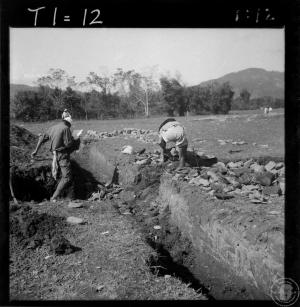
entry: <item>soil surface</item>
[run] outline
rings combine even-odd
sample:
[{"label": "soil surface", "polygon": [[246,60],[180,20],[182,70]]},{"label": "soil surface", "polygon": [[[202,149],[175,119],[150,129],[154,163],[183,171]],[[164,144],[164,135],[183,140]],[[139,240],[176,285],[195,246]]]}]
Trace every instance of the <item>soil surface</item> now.
[{"label": "soil surface", "polygon": [[[47,200],[26,202],[19,199],[19,205],[10,202],[10,300],[94,300],[113,299],[120,300],[195,299],[199,300],[207,299],[200,289],[196,290],[172,274],[158,274],[159,265],[154,260],[160,258],[156,250],[152,248],[142,234],[141,228],[134,218],[126,213],[121,214],[118,209],[117,200],[93,201],[84,200],[75,202],[77,206],[69,207],[70,202],[63,200],[53,204]],[[42,151],[32,167],[28,166],[29,155],[32,149],[30,144],[25,145],[27,155],[18,160],[16,156],[11,161],[15,167],[15,176],[21,168],[27,170],[23,174],[24,180],[29,176],[35,179],[39,176],[40,170],[39,158],[45,159],[46,154]],[[74,160],[77,188],[83,197],[88,197],[95,184],[102,183],[85,174],[89,171],[81,168],[79,158],[79,164]],[[73,224],[66,221],[70,217],[81,218],[80,224]],[[21,194],[22,187],[17,186],[16,194]],[[51,161],[42,165],[48,170]],[[30,169],[36,170],[36,174],[30,174]],[[25,136],[32,137],[26,130]]]},{"label": "soil surface", "polygon": [[[130,143],[137,151],[146,148],[145,159],[149,152],[155,152],[157,147],[128,138],[117,137],[109,140],[86,140],[78,153],[73,154],[73,165],[78,202],[83,206],[79,208],[70,208],[67,200],[52,204],[48,200],[55,187],[50,171],[51,156],[45,147],[34,161],[29,156],[35,146],[37,137],[26,130],[15,127],[11,129],[12,146],[20,147],[11,151],[11,163],[15,193],[20,201],[19,205],[10,204],[10,296],[12,300],[56,300],[151,299],[253,299],[251,292],[245,285],[228,270],[219,267],[209,255],[199,254],[192,244],[170,220],[170,213],[167,209],[160,211],[159,196],[160,176],[166,171],[173,172],[178,162],[167,162],[161,165],[154,163],[137,166],[136,162],[143,157],[120,154],[121,148]],[[111,156],[108,162],[106,175],[95,167],[95,161],[90,160],[90,148],[95,145]],[[113,186],[104,197],[95,198],[95,193],[100,193],[112,178],[108,176],[117,164],[121,165],[123,170],[120,176],[126,184]],[[71,215],[82,219],[82,224],[71,224],[66,221]],[[24,182],[29,180],[28,184],[24,190]]]}]

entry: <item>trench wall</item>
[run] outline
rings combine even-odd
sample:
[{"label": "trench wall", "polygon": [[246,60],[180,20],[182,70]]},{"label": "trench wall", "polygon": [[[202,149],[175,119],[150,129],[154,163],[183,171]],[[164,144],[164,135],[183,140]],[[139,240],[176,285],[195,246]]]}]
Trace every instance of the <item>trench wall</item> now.
[{"label": "trench wall", "polygon": [[[246,199],[236,197],[225,201],[215,199],[196,187],[181,181],[172,180],[172,175],[166,173],[162,175],[159,191],[159,198],[162,212],[168,205],[171,215],[171,222],[191,241],[196,252],[200,254],[205,253],[217,261],[220,265],[230,269],[233,274],[255,288],[266,296],[269,296],[273,280],[284,276],[284,210],[282,202],[267,204],[255,204]],[[118,166],[119,183],[123,185],[133,184],[139,175],[139,166],[134,163],[134,156],[120,154],[120,147],[126,145],[126,141],[107,140],[98,142],[86,148],[88,149],[75,159],[89,162],[85,167],[91,171],[97,180],[108,182],[112,179],[115,167]],[[146,145],[136,142],[135,148],[142,149]]]},{"label": "trench wall", "polygon": [[282,204],[254,204],[241,199],[223,201],[209,198],[210,196],[200,192],[198,188],[189,185],[183,182],[174,181],[169,174],[164,174],[161,178],[159,193],[162,210],[168,205],[171,215],[171,220],[193,244],[198,253],[205,253],[212,257],[223,266],[229,267],[234,274],[266,295],[270,295],[270,291],[273,280],[284,275],[283,265],[284,261],[284,213]]},{"label": "trench wall", "polygon": [[[101,140],[83,148],[79,153],[74,153],[74,159],[83,167],[92,173],[98,181],[107,183],[112,180],[116,167],[118,168],[118,180],[120,184],[125,185],[131,184],[138,180],[139,166],[134,164],[134,156],[130,155],[122,154],[121,151],[122,146],[128,145],[128,141],[123,138],[115,138],[109,139]],[[134,140],[130,140],[130,144],[132,144],[136,151],[146,148],[146,150],[152,149],[151,145],[147,144],[142,144],[139,142]]]}]

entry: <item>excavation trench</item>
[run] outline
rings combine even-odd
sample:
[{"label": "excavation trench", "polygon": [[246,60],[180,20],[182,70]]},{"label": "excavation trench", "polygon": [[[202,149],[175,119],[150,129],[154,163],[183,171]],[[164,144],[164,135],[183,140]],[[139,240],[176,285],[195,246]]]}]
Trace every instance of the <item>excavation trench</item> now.
[{"label": "excavation trench", "polygon": [[[145,206],[144,197],[151,193],[151,199],[155,199],[157,195],[159,180],[163,168],[145,170],[142,174],[138,168],[128,168],[119,171],[98,151],[97,146],[88,146],[79,154],[75,154],[75,159],[71,161],[74,174],[75,195],[77,199],[86,200],[98,188],[98,184],[102,184],[113,181],[117,184],[119,180],[125,185],[124,193],[120,193],[120,198],[113,202],[118,210],[124,205],[127,210],[135,208],[133,217],[138,223],[147,243],[156,251],[156,256],[150,255],[147,261],[150,271],[157,276],[164,276],[169,275],[178,278],[206,296],[207,298],[212,299],[208,289],[199,282],[188,268],[182,265],[182,260],[178,259],[175,261],[163,242],[158,242],[157,237],[152,231],[154,224],[150,217],[144,214],[149,209],[149,201]],[[19,208],[11,207],[12,216],[11,221],[11,233],[14,239],[20,246],[34,248],[44,244],[51,244],[52,240],[64,240],[62,236],[67,225],[60,217],[41,215],[35,213],[28,207],[19,206]],[[41,165],[12,168],[11,172],[12,184],[16,198],[20,201],[32,201],[39,202],[50,199],[58,183],[52,178],[50,162]],[[190,242],[182,242],[183,249],[182,256],[189,256]],[[140,196],[134,201],[130,200],[132,193],[136,193]],[[73,246],[67,246],[66,253],[77,249]],[[180,238],[180,233],[177,228],[175,237]],[[68,198],[68,188],[63,196]],[[51,228],[58,230],[53,234]],[[165,220],[167,215],[163,215]]]},{"label": "excavation trench", "polygon": [[[281,262],[281,245],[275,240],[275,255],[277,252],[278,259],[273,255],[262,255],[262,251],[252,252],[252,247],[259,249],[263,248],[257,243],[251,243],[251,239],[247,239],[242,242],[238,238],[233,242],[229,239],[241,231],[231,228],[232,221],[223,225],[213,220],[213,216],[224,217],[231,215],[232,220],[242,219],[248,212],[239,213],[232,207],[225,207],[221,210],[214,204],[210,206],[205,198],[201,199],[197,193],[172,181],[165,172],[166,166],[153,165],[149,166],[141,166],[134,163],[134,157],[129,155],[121,155],[116,149],[122,147],[122,141],[115,143],[93,142],[86,145],[80,152],[75,154],[72,163],[74,171],[75,195],[78,199],[87,199],[96,190],[99,183],[118,183],[123,186],[123,191],[114,197],[114,206],[119,210],[120,214],[126,214],[127,218],[137,221],[147,243],[157,251],[157,257],[149,256],[148,264],[152,273],[160,275],[174,275],[212,299],[268,299],[267,290],[274,274],[282,271]],[[41,201],[50,197],[55,188],[55,182],[51,176],[51,170],[49,164],[25,169],[15,169],[12,177],[14,189],[17,199]],[[260,267],[261,258],[268,261]],[[226,255],[226,259],[221,258],[222,251]],[[252,253],[247,259],[246,254],[250,252]],[[189,205],[192,201],[196,205]],[[242,271],[245,266],[247,271]],[[267,267],[271,262],[271,268]],[[274,236],[274,232],[269,235]]]}]

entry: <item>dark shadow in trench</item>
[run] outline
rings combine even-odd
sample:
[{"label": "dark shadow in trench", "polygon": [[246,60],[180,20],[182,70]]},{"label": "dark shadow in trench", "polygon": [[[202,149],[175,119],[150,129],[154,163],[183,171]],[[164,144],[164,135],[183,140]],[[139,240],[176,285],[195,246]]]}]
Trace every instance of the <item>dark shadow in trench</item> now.
[{"label": "dark shadow in trench", "polygon": [[175,262],[170,254],[167,249],[164,248],[163,244],[158,243],[154,241],[148,237],[145,241],[154,249],[155,249],[158,254],[158,258],[150,257],[147,261],[151,271],[153,274],[157,274],[159,276],[172,275],[178,278],[183,282],[190,285],[190,287],[197,291],[200,291],[204,295],[210,300],[214,300],[214,298],[210,295],[209,290],[196,279],[194,275],[190,272],[188,268],[180,264]]}]

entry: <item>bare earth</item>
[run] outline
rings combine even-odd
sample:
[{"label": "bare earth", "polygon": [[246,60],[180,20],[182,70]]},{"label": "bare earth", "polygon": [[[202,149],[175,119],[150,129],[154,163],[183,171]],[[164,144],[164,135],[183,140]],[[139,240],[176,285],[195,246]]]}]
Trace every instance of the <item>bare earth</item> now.
[{"label": "bare earth", "polygon": [[[155,203],[158,193],[160,176],[169,164],[152,168],[143,178],[141,182],[114,187],[124,189],[114,196],[99,199],[87,200],[97,189],[97,182],[106,183],[100,169],[95,169],[93,162],[84,158],[91,143],[86,143],[79,153],[74,154],[76,161],[75,173],[81,208],[68,208],[69,202],[64,200],[55,204],[39,198],[31,202],[20,192],[22,183],[15,182],[17,199],[24,198],[18,205],[10,204],[11,239],[10,244],[10,300],[92,300],[115,299],[119,300],[156,299],[211,299],[210,288],[215,287],[215,297],[234,299],[252,299],[251,293],[231,284],[221,284],[213,281],[211,274],[218,274],[202,268],[196,279],[186,268],[194,256],[189,244],[174,227],[169,225],[167,213],[161,213]],[[226,116],[203,116],[184,118],[178,118],[186,128],[191,150],[197,151],[216,156],[219,161],[235,161],[253,158],[263,162],[271,159],[276,162],[283,161],[284,153],[284,116],[282,110],[274,111],[267,118],[259,113],[233,114]],[[50,174],[51,156],[45,147],[35,162],[29,156],[38,137],[26,132],[17,130],[16,134],[12,133],[11,166],[16,166],[18,175],[37,178],[35,190],[40,190],[39,183],[46,185],[45,195],[53,190],[54,184]],[[75,121],[73,128],[99,132],[119,130],[125,128],[139,128],[156,130],[163,118],[147,119],[100,121]],[[146,153],[155,151],[158,147],[152,143],[144,143],[133,138],[122,137],[121,142],[119,138],[111,138],[110,142],[98,141],[100,147],[105,145],[104,152],[113,151],[112,156],[117,157],[119,163],[128,164],[128,181],[134,168],[134,159],[120,153],[122,146],[131,144],[136,150],[146,149]],[[16,123],[34,134],[44,132],[53,122],[33,124]],[[55,252],[55,239],[65,238],[71,246],[60,254]],[[173,247],[169,249],[173,260],[160,249],[159,242],[165,243],[169,242]],[[83,224],[74,225],[66,222],[66,218],[72,216],[83,219]],[[277,198],[272,206],[282,206],[284,197]],[[33,185],[32,181],[28,182],[28,191]],[[165,233],[171,229],[173,237]],[[205,200],[213,204],[217,200]],[[169,259],[164,263],[163,256]],[[157,224],[162,226],[156,229]],[[17,133],[21,133],[18,139]]]}]

